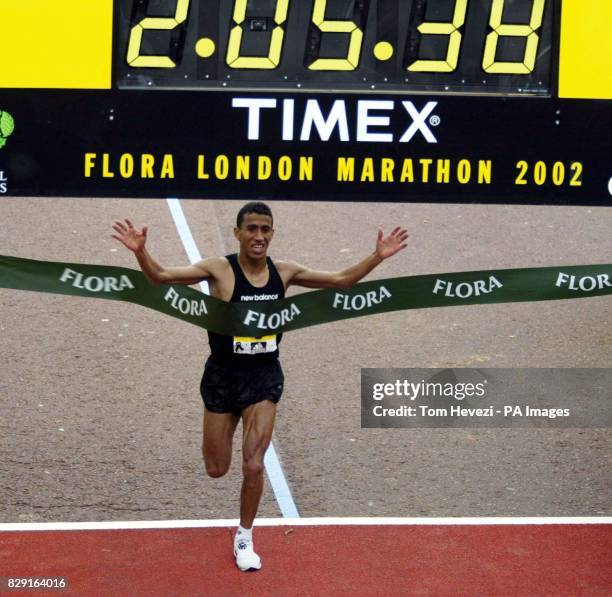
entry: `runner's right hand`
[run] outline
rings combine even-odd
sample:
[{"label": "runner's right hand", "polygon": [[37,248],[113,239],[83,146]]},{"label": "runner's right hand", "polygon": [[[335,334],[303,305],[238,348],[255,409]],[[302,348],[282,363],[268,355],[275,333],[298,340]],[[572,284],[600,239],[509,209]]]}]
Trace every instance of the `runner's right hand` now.
[{"label": "runner's right hand", "polygon": [[112,227],[118,234],[113,234],[112,237],[119,241],[130,250],[134,252],[137,252],[143,249],[145,245],[147,233],[147,226],[143,226],[141,230],[135,229],[130,219],[125,219],[125,224],[120,221],[116,221]]}]

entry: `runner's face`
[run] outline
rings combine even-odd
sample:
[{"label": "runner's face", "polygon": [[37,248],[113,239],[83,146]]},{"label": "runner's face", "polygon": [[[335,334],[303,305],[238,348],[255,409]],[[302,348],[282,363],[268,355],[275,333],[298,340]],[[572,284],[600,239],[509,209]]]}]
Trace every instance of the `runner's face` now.
[{"label": "runner's face", "polygon": [[272,239],[274,231],[272,227],[272,217],[265,215],[252,213],[245,216],[239,228],[234,228],[234,234],[240,244],[240,253],[252,259],[259,259],[266,256],[269,243]]}]

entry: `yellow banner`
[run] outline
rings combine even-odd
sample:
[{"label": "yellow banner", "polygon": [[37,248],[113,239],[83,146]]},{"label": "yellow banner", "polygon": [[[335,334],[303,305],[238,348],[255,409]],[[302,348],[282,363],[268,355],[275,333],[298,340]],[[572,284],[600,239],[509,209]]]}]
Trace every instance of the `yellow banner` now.
[{"label": "yellow banner", "polygon": [[612,38],[610,27],[612,20],[612,0],[563,0],[562,7],[560,61],[559,80],[559,98],[612,99]]},{"label": "yellow banner", "polygon": [[113,0],[1,0],[0,5],[0,21],[2,28],[0,39],[0,56],[4,57],[0,71],[0,88],[111,89],[111,83]]}]

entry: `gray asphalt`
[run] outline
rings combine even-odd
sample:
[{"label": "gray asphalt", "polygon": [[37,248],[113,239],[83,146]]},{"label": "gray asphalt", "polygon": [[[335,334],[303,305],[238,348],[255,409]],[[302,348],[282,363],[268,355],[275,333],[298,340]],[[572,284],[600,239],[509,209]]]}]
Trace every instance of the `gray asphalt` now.
[{"label": "gray asphalt", "polygon": [[[611,446],[609,429],[473,429],[373,430],[360,428],[360,368],[365,367],[608,367],[612,366],[612,314],[610,296],[578,300],[459,307],[400,312],[313,327],[287,334],[280,347],[287,385],[280,405],[274,441],[301,516],[610,516]],[[240,477],[240,440],[236,436],[233,469],[220,481],[206,478],[200,454],[202,405],[198,387],[208,348],[205,332],[195,327],[134,305],[0,289],[0,459],[1,522],[237,518]],[[578,207],[272,202],[277,233],[271,248],[272,257],[289,258],[319,269],[340,269],[373,251],[377,225],[389,230],[399,223],[411,230],[410,247],[371,273],[370,279],[451,271],[611,262],[612,249],[612,209]],[[149,225],[149,249],[162,263],[178,265],[188,261],[164,200],[9,198],[0,200],[0,253],[31,258],[137,267],[132,255],[110,238],[112,220],[124,217]],[[232,229],[239,201],[183,201],[183,208],[201,253],[206,257],[235,251]],[[280,516],[271,488],[267,485],[259,516]]]}]

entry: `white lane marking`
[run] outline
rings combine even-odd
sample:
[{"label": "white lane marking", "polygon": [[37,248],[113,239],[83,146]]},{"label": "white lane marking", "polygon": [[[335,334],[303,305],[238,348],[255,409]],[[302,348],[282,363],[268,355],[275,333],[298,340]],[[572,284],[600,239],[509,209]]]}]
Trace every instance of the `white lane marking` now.
[{"label": "white lane marking", "polygon": [[272,440],[264,456],[264,464],[272,487],[282,514],[286,518],[298,518],[299,514],[276,453]]},{"label": "white lane marking", "polygon": [[[270,518],[256,519],[256,526],[261,527],[294,526],[452,526],[481,526],[494,525],[499,526],[522,525],[577,525],[612,524],[612,517],[469,517],[431,518],[377,517],[363,518],[359,517]],[[155,529],[205,528],[236,527],[240,519],[218,519],[216,520],[182,520],[136,521],[74,522],[16,523],[0,523],[0,532],[19,531],[95,530]]]},{"label": "white lane marking", "polygon": [[[298,518],[299,514],[277,456],[273,443],[271,441],[264,457],[264,463],[268,477],[281,512],[284,517]],[[191,232],[178,198],[167,198],[167,203],[191,264],[202,259],[202,258]],[[208,282],[204,281],[199,284],[204,294],[210,294]]]},{"label": "white lane marking", "polygon": [[[191,264],[200,261],[202,258],[186,220],[180,202],[177,198],[167,198],[167,203],[180,237]],[[209,285],[207,280],[200,281],[200,287],[203,293],[210,294]]]}]

